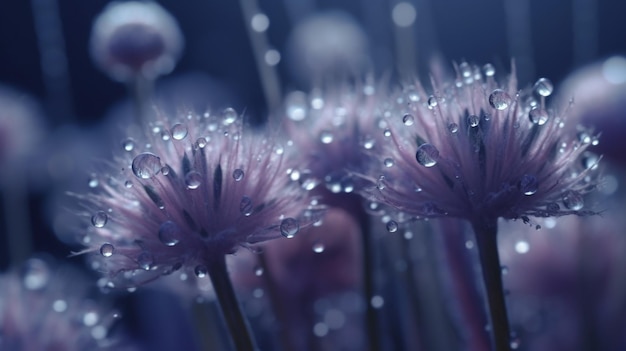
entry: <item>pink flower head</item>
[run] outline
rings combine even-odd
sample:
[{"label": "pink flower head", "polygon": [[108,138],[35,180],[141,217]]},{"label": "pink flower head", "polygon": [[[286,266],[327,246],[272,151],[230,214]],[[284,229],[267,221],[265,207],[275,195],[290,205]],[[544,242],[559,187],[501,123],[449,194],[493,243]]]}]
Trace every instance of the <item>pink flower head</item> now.
[{"label": "pink flower head", "polygon": [[367,192],[371,200],[390,205],[404,214],[414,218],[452,217],[466,219],[473,222],[501,217],[509,219],[522,218],[526,221],[528,215],[541,217],[591,213],[583,209],[583,195],[593,188],[592,170],[595,164],[584,167],[580,159],[587,146],[598,141],[589,131],[580,129],[577,135],[571,128],[565,128],[568,116],[545,106],[545,98],[554,91],[551,82],[544,78],[539,79],[532,89],[519,90],[514,71],[505,84],[499,84],[494,77],[495,69],[489,64],[482,69],[462,62],[457,68],[457,80],[448,82],[433,82],[433,93],[429,93],[419,83],[393,96],[384,107],[390,125],[382,152],[372,155],[373,162],[367,178],[372,185]]},{"label": "pink flower head", "polygon": [[88,351],[97,350],[128,350],[135,349],[128,345],[124,345],[110,336],[109,331],[112,325],[118,317],[116,313],[107,311],[106,304],[91,299],[90,290],[85,278],[77,272],[68,268],[55,268],[41,259],[32,258],[26,262],[20,272],[7,273],[0,277],[0,350]]},{"label": "pink flower head", "polygon": [[227,254],[234,253],[239,246],[248,246],[266,240],[281,237],[293,237],[303,227],[319,220],[321,208],[308,200],[308,192],[289,179],[288,173],[293,159],[290,144],[282,145],[272,136],[265,136],[244,129],[240,116],[230,107],[221,114],[185,114],[176,121],[159,116],[146,133],[123,140],[122,153],[115,161],[117,171],[98,183],[97,193],[81,196],[88,211],[84,216],[89,223],[83,242],[89,246],[88,251],[99,252],[99,267],[112,278],[108,285],[132,285],[154,279],[184,267],[194,272],[199,277],[206,276],[208,263]]}]

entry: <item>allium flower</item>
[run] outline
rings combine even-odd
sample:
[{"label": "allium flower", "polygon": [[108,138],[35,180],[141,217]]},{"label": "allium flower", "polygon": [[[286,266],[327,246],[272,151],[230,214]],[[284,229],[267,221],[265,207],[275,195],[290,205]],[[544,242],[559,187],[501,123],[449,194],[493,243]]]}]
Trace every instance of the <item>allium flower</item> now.
[{"label": "allium flower", "polygon": [[33,258],[26,262],[20,272],[8,273],[0,276],[0,350],[86,351],[97,350],[130,350],[134,348],[117,340],[109,335],[110,328],[118,317],[116,313],[108,311],[107,305],[91,299],[90,290],[85,278],[75,271],[68,268],[54,268],[43,260]]},{"label": "allium flower", "polygon": [[[587,164],[579,162],[587,146],[598,142],[587,130],[579,129],[577,134],[566,127],[566,116],[546,107],[545,98],[553,93],[552,83],[544,78],[539,79],[531,90],[518,90],[514,72],[503,86],[497,83],[493,66],[489,64],[480,69],[462,62],[457,68],[457,81],[448,83],[433,78],[434,93],[430,94],[417,82],[392,98],[382,109],[389,120],[389,129],[384,132],[388,139],[380,153],[373,155],[373,166],[366,177],[372,185],[364,193],[371,201],[385,203],[397,210],[399,219],[449,217],[465,219],[471,223],[476,237],[487,294],[496,351],[508,350],[513,343],[510,339],[507,314],[502,289],[501,271],[497,248],[497,218],[529,220],[528,216],[544,217],[571,214],[585,215],[593,212],[584,209],[583,195],[594,187],[593,170],[598,162]],[[392,219],[386,224],[389,231],[397,231],[398,223]]]},{"label": "allium flower", "polygon": [[170,121],[160,116],[145,135],[139,135],[123,140],[121,147],[123,154],[116,158],[117,169],[122,172],[110,174],[109,179],[101,179],[96,193],[83,197],[88,210],[85,217],[90,224],[83,242],[89,246],[88,251],[99,252],[101,267],[115,282],[132,285],[184,267],[200,277],[207,275],[207,266],[214,260],[234,252],[240,247],[279,237],[293,237],[301,228],[319,219],[320,209],[311,207],[305,190],[289,179],[287,172],[292,166],[290,145],[281,145],[272,137],[265,137],[242,128],[242,121],[233,109],[228,108],[221,114],[188,114],[180,117],[178,121]]},{"label": "allium flower", "polygon": [[165,10],[155,2],[126,1],[128,2],[114,2],[108,5],[94,23],[91,40],[91,49],[92,57],[100,67],[114,79],[120,81],[128,81],[138,75],[151,79],[171,71],[183,48],[183,38],[175,19]]}]

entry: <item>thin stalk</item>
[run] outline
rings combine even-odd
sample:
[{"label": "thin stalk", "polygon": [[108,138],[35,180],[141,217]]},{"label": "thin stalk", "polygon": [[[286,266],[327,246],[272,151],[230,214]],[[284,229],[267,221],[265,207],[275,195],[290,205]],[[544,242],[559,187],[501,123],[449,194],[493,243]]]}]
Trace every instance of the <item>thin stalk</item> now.
[{"label": "thin stalk", "polygon": [[236,351],[253,351],[257,350],[256,345],[245,318],[242,313],[241,309],[227,271],[225,257],[224,255],[208,263],[207,267],[221,310],[234,345]]},{"label": "thin stalk", "polygon": [[139,125],[142,125],[148,121],[149,109],[150,101],[152,96],[154,81],[146,78],[140,74],[129,82],[129,90],[132,98],[133,110],[136,120]]},{"label": "thin stalk", "polygon": [[373,307],[371,302],[376,288],[374,278],[375,272],[374,267],[374,263],[376,255],[375,248],[371,241],[372,241],[369,220],[365,217],[361,217],[360,224],[362,237],[363,253],[363,258],[364,296],[366,300],[366,326],[368,341],[368,351],[380,351],[380,339],[378,323],[378,311]]},{"label": "thin stalk", "polygon": [[502,270],[499,257],[497,242],[497,219],[493,220],[489,219],[483,219],[472,223],[478,248],[482,273],[486,291],[489,309],[490,321],[494,344],[496,351],[510,351],[510,330],[503,290],[502,275]]}]

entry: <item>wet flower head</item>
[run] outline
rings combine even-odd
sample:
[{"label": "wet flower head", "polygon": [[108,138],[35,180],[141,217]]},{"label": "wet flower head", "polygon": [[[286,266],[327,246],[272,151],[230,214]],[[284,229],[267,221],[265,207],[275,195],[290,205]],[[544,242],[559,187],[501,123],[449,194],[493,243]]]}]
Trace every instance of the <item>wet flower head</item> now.
[{"label": "wet flower head", "polygon": [[527,221],[527,216],[547,217],[568,214],[589,214],[584,208],[583,195],[594,187],[593,171],[598,161],[583,162],[582,155],[588,145],[598,143],[590,131],[567,125],[567,110],[562,113],[546,107],[546,98],[553,93],[552,82],[542,77],[530,89],[518,90],[514,71],[504,85],[497,82],[493,65],[488,64],[481,68],[463,63],[456,67],[457,79],[451,82],[433,82],[433,93],[429,93],[418,83],[407,87],[385,106],[390,126],[381,156],[388,161],[378,160],[369,175],[372,186],[368,194],[372,200],[388,204],[410,217],[425,218],[446,216],[466,219],[475,222],[487,218],[521,218]]},{"label": "wet flower head", "polygon": [[241,118],[233,108],[227,108],[222,113],[186,114],[177,121],[170,121],[161,116],[151,125],[147,133],[124,140],[120,148],[121,155],[115,162],[120,172],[100,181],[94,186],[95,193],[83,197],[89,210],[84,217],[89,221],[87,234],[83,239],[89,250],[98,253],[96,267],[110,275],[109,286],[131,286],[168,274],[183,267],[201,278],[207,275],[207,265],[213,260],[235,252],[237,248],[280,237],[292,238],[303,227],[319,220],[321,207],[308,199],[307,192],[289,178],[288,173],[293,156],[289,142],[282,146],[274,137],[266,137],[243,128]]},{"label": "wet flower head", "polygon": [[151,79],[171,71],[183,48],[183,38],[175,19],[165,10],[155,2],[126,1],[128,2],[114,2],[108,5],[94,23],[91,41],[91,50],[93,58],[101,68],[115,79],[121,81],[126,81],[139,74]]},{"label": "wet flower head", "polygon": [[[40,258],[32,258],[25,263],[20,272],[12,272],[0,276],[0,350],[48,350],[52,351],[123,350],[133,349],[128,345],[123,345],[109,334],[111,326],[119,316],[116,312],[108,311],[105,303],[92,300],[87,279],[77,272],[66,267],[56,268]],[[93,290],[97,290],[94,283]]]}]

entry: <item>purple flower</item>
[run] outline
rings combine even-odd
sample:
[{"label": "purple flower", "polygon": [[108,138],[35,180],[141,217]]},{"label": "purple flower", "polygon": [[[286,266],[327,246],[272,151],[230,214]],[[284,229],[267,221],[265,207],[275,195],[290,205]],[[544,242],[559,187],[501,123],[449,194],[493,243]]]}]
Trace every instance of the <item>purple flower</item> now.
[{"label": "purple flower", "polygon": [[55,268],[41,259],[32,258],[26,262],[20,272],[8,273],[0,276],[0,349],[5,350],[87,351],[96,350],[130,350],[134,348],[117,340],[109,335],[110,328],[119,315],[109,311],[106,302],[93,300],[86,279],[77,272],[68,268]]},{"label": "purple flower", "polygon": [[540,217],[590,213],[583,209],[583,194],[594,187],[590,172],[595,164],[583,167],[579,159],[589,144],[598,143],[588,130],[579,129],[577,134],[566,128],[567,116],[545,106],[545,98],[553,92],[552,84],[545,78],[539,79],[532,89],[518,90],[514,72],[505,84],[500,84],[494,79],[494,67],[488,64],[482,70],[463,62],[457,68],[457,81],[434,83],[434,93],[430,94],[418,83],[393,96],[384,107],[390,127],[387,133],[388,137],[382,152],[372,156],[372,166],[367,177],[372,185],[366,195],[372,200],[388,204],[403,213],[415,218],[452,217],[466,219],[474,223],[483,219]]},{"label": "purple flower", "polygon": [[95,193],[81,197],[87,210],[85,217],[87,230],[83,242],[90,247],[86,250],[99,253],[97,266],[113,279],[108,285],[135,285],[170,273],[183,267],[202,277],[207,276],[207,266],[214,260],[218,260],[244,246],[283,236],[289,238],[297,234],[300,228],[319,220],[321,207],[311,205],[305,190],[289,179],[288,172],[293,165],[290,144],[281,145],[273,136],[268,137],[243,129],[241,119],[233,109],[228,108],[221,114],[183,114],[178,121],[171,121],[160,115],[152,124],[146,134],[127,138],[122,143],[122,154],[115,159],[113,173],[101,179]]}]

